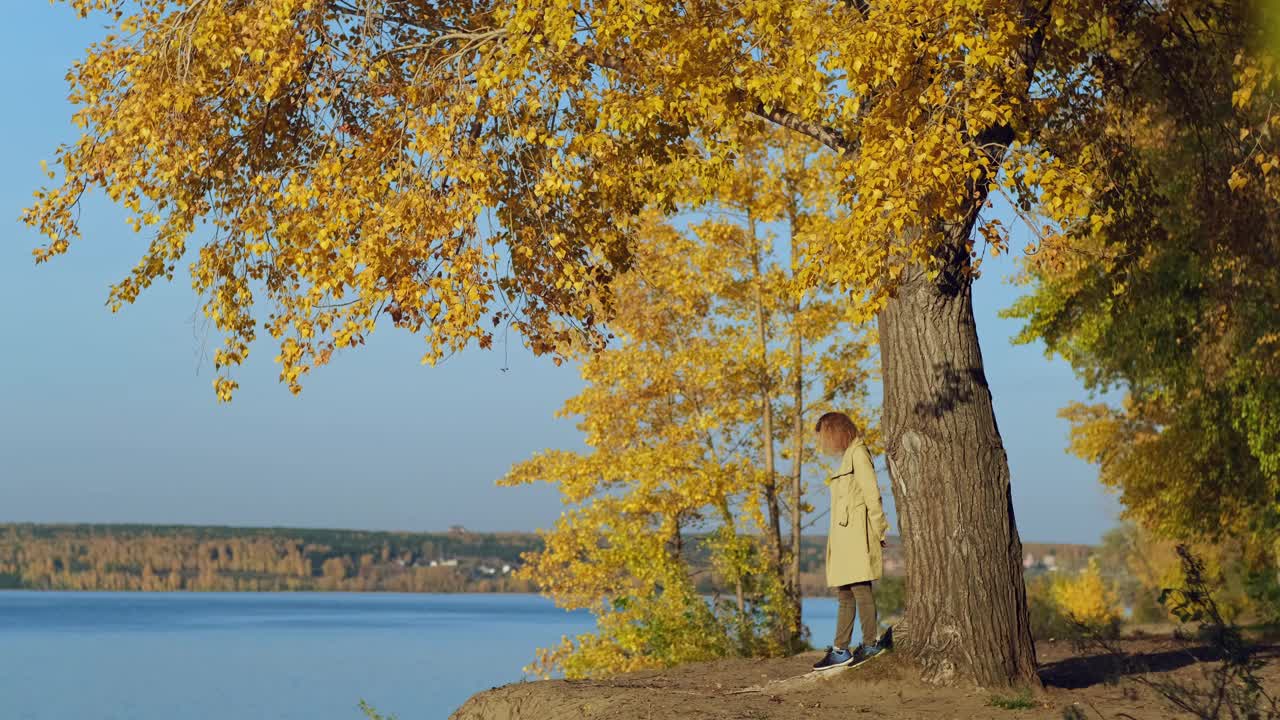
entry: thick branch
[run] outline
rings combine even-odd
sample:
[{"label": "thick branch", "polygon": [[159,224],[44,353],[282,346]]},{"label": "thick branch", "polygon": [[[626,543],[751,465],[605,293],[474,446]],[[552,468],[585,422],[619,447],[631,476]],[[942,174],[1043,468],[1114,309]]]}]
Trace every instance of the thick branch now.
[{"label": "thick branch", "polygon": [[731,99],[748,105],[751,114],[782,127],[807,136],[840,153],[852,148],[843,134],[838,131],[804,119],[790,111],[778,108],[768,108],[762,103],[747,96],[745,92],[735,90]]}]

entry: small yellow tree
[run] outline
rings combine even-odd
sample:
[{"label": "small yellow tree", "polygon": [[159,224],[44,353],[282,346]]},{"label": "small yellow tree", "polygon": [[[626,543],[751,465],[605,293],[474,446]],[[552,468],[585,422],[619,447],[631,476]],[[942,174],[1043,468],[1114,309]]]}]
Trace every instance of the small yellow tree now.
[{"label": "small yellow tree", "polygon": [[1091,557],[1086,567],[1074,574],[1055,579],[1051,587],[1052,599],[1059,610],[1073,620],[1093,629],[1114,628],[1124,616],[1117,594],[1114,589],[1101,575],[1096,557]]},{"label": "small yellow tree", "polygon": [[[564,405],[561,415],[580,417],[589,452],[547,451],[514,468],[503,483],[554,482],[570,508],[545,536],[545,550],[532,556],[522,572],[564,607],[589,608],[597,615],[598,629],[540,654],[538,671],[562,670],[569,676],[609,673],[738,653],[769,654],[785,651],[801,629],[798,584],[791,572],[805,506],[801,481],[811,418],[819,408],[858,406],[866,391],[872,337],[853,330],[844,304],[824,295],[796,302],[786,256],[772,246],[771,226],[781,227],[791,248],[820,234],[827,208],[809,192],[824,169],[802,146],[766,143],[762,135],[722,179],[716,204],[705,206],[683,230],[653,214],[642,224],[635,269],[617,287],[616,347],[586,358],[581,368],[587,387]],[[709,605],[699,593],[695,574],[711,572],[729,598]],[[782,537],[784,506],[791,505],[792,544]],[[855,407],[864,427],[872,420]]]}]

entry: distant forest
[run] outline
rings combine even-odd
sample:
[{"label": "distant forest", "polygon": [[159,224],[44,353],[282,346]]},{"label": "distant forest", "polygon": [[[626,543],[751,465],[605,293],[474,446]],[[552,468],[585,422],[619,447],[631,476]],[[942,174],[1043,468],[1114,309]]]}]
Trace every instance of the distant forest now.
[{"label": "distant forest", "polygon": [[[542,549],[541,537],[532,533],[479,533],[456,528],[447,532],[421,533],[291,528],[258,528],[213,526],[0,524],[0,588],[47,590],[185,591],[373,591],[396,592],[537,592],[536,582],[512,575],[522,564],[522,554]],[[825,536],[807,536],[802,546],[802,587],[807,595],[827,595],[823,573]],[[1036,557],[1055,556],[1058,567],[1066,569],[1083,565],[1091,549],[1087,545],[1025,545],[1026,551]],[[901,574],[901,550],[892,536],[886,559],[886,574]],[[719,588],[710,569],[698,574],[700,590],[711,593]],[[699,565],[700,544],[691,538],[692,560]]]},{"label": "distant forest", "polygon": [[540,538],[530,533],[474,533],[463,530],[441,533],[410,533],[320,529],[131,525],[0,525],[0,588],[91,590],[487,592],[533,592],[533,584],[509,576],[520,563],[520,554],[541,548]]}]

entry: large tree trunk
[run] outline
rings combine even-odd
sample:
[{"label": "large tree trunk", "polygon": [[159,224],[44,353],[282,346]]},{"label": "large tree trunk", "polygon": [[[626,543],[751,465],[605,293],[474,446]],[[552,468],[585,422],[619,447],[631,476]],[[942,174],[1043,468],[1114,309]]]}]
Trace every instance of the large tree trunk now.
[{"label": "large tree trunk", "polygon": [[982,686],[1038,685],[1034,647],[1030,631],[1022,569],[1022,548],[1014,520],[1007,460],[994,416],[973,316],[970,280],[964,274],[969,253],[957,248],[948,272],[931,281],[920,268],[908,268],[879,319],[884,378],[884,425],[889,465],[906,559],[906,635],[898,647],[920,664],[925,680],[938,683],[973,681]]}]

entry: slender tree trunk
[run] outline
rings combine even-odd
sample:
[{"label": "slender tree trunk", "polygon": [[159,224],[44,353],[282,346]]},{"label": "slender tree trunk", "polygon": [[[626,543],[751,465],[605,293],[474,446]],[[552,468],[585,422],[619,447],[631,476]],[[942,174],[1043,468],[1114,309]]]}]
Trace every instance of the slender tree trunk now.
[{"label": "slender tree trunk", "polygon": [[[802,475],[804,459],[805,433],[803,414],[803,376],[802,341],[798,327],[794,330],[793,345],[793,394],[795,406],[793,413],[793,442],[791,476],[791,543],[792,551],[789,575],[789,579],[798,597],[800,581],[800,557],[802,534]],[[800,309],[796,307],[796,315]]]},{"label": "slender tree trunk", "polygon": [[[792,597],[783,565],[781,519],[775,450],[775,432],[772,385],[773,380],[769,362],[769,314],[765,304],[763,289],[764,275],[755,217],[748,213],[749,237],[752,244],[752,260],[755,279],[755,300],[758,338],[761,366],[761,431],[765,470],[764,495],[768,518],[767,543],[770,556],[770,572],[781,585],[787,602],[792,602]],[[773,632],[776,642],[785,647],[790,647],[793,635],[792,623],[778,621],[774,623]],[[796,623],[800,617],[796,609]]]},{"label": "slender tree trunk", "polygon": [[762,434],[765,439],[765,472],[768,479],[765,484],[764,491],[769,523],[768,542],[772,564],[780,579],[783,579],[781,549],[781,514],[776,477],[776,466],[773,443],[774,425],[771,394],[766,390],[763,399],[762,422]]},{"label": "slender tree trunk", "polygon": [[800,580],[800,564],[802,545],[802,475],[804,458],[803,379],[803,343],[799,321],[800,304],[793,305],[792,322],[792,352],[793,367],[792,390],[794,405],[792,416],[792,463],[790,471],[790,516],[791,534],[786,583],[793,619],[788,638],[788,646],[801,649],[803,637],[803,595]]},{"label": "slender tree trunk", "polygon": [[675,526],[673,530],[671,541],[673,551],[673,555],[677,560],[682,557],[684,545],[684,541],[681,529],[681,519],[677,517]]},{"label": "slender tree trunk", "polygon": [[922,667],[924,679],[938,683],[973,681],[982,686],[1038,685],[1034,646],[1030,631],[1022,569],[1022,549],[1014,518],[1007,459],[993,413],[991,396],[984,372],[972,307],[971,282],[963,273],[969,254],[956,235],[948,271],[931,281],[919,267],[906,268],[898,289],[878,318],[884,374],[884,420],[887,454],[907,564],[905,632],[899,646]]},{"label": "slender tree trunk", "polygon": [[768,348],[769,337],[768,330],[769,320],[762,289],[763,275],[755,218],[749,215],[749,234],[752,244],[752,260],[756,283],[755,288],[756,314],[760,357],[762,365],[761,384],[762,416],[762,444],[766,478],[764,490],[769,524],[768,542],[774,571],[782,578],[780,508],[776,480],[776,463],[774,449],[774,429],[772,379],[769,370]]},{"label": "slender tree trunk", "polygon": [[[793,301],[791,316],[792,351],[792,394],[794,403],[792,417],[792,463],[790,476],[791,484],[791,552],[789,560],[788,577],[790,597],[795,619],[792,637],[793,645],[799,646],[800,631],[803,626],[802,609],[802,592],[800,580],[800,564],[802,544],[802,479],[805,443],[804,406],[804,390],[803,335],[801,323],[801,300]],[[799,231],[799,220],[794,199],[789,214],[791,229],[791,258],[793,268],[798,260],[798,251],[795,238]]]}]

